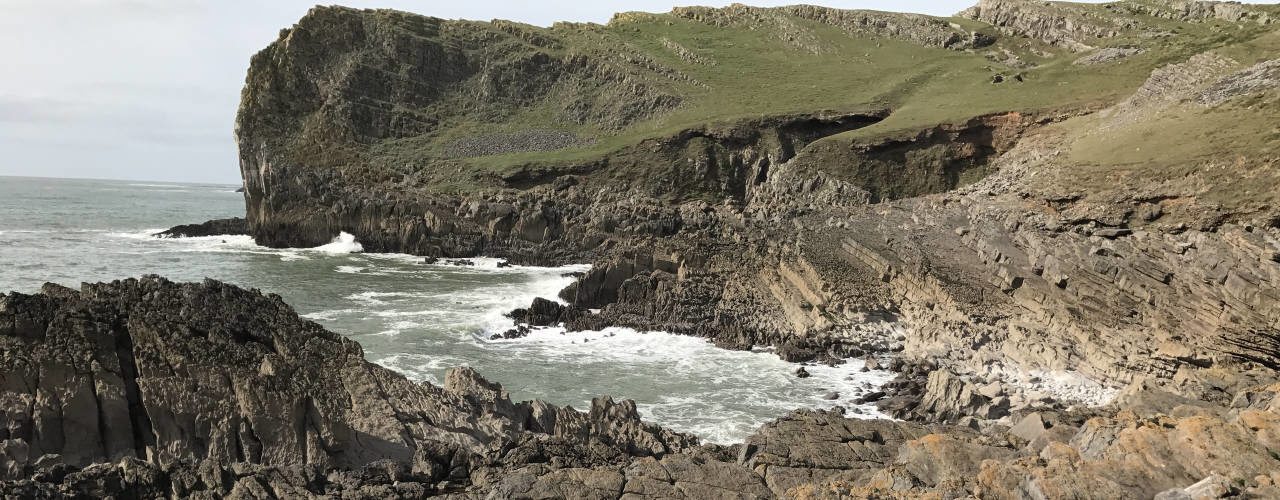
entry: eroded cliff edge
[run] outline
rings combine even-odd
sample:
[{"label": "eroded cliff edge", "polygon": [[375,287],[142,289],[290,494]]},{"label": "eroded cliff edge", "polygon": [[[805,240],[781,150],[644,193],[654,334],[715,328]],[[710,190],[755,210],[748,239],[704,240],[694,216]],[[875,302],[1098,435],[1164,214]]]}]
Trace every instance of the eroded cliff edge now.
[{"label": "eroded cliff edge", "polygon": [[466,368],[450,371],[443,388],[414,382],[364,360],[359,345],[300,317],[277,297],[212,281],[178,284],[155,276],[69,288],[49,284],[37,295],[10,293],[0,299],[0,402],[0,495],[25,498],[92,497],[143,498],[417,498],[434,495],[446,498],[926,498],[971,496],[1003,498],[1148,497],[1271,497],[1279,494],[1280,385],[1260,379],[1224,394],[1224,405],[1190,400],[1147,385],[1134,385],[1113,405],[1091,410],[1021,412],[1015,425],[975,427],[845,418],[838,412],[799,411],[762,427],[743,443],[731,447],[699,446],[695,439],[641,421],[632,402],[598,398],[585,413],[536,401],[513,403],[501,388]]}]

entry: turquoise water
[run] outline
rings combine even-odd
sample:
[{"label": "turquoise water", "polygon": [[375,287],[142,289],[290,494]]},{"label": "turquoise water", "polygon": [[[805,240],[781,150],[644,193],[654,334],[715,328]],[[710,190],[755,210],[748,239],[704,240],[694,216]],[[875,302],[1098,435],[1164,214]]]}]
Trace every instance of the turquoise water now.
[{"label": "turquoise water", "polygon": [[[34,293],[45,281],[68,285],[156,274],[178,281],[212,278],[281,295],[304,316],[362,343],[368,358],[420,381],[440,382],[446,369],[467,364],[508,388],[516,399],[538,398],[583,409],[592,397],[605,394],[636,400],[644,418],[721,443],[737,442],[762,424],[797,408],[845,405],[869,384],[878,385],[890,377],[886,372],[859,373],[860,361],[837,367],[809,367],[811,378],[799,379],[790,374],[797,368],[767,352],[734,352],[716,348],[701,339],[625,329],[571,333],[555,329],[539,330],[526,339],[490,341],[487,336],[512,326],[502,314],[539,296],[551,298],[572,280],[565,273],[587,269],[586,265],[559,268],[497,267],[496,259],[478,259],[478,266],[427,265],[411,255],[358,253],[358,241],[341,241],[315,249],[270,249],[257,246],[245,235],[166,240],[149,235],[173,225],[244,215],[243,199],[234,186],[0,177],[0,289]],[[842,394],[835,402],[821,398],[830,389]]]}]

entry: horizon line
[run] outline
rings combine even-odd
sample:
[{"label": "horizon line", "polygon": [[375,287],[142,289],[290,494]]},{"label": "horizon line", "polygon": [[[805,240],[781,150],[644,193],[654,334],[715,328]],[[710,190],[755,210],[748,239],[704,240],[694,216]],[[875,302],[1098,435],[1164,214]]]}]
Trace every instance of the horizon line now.
[{"label": "horizon line", "polygon": [[69,176],[35,175],[6,174],[0,173],[0,178],[48,179],[57,180],[79,180],[102,181],[135,182],[149,182],[179,184],[203,184],[225,186],[243,187],[243,182],[237,183],[232,183],[208,181],[181,181],[133,178],[105,178],[91,177]]}]

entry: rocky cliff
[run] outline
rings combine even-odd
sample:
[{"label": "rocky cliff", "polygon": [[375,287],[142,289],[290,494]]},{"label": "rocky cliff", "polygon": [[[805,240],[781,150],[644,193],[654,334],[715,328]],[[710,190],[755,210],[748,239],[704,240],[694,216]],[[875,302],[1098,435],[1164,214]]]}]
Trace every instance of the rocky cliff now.
[{"label": "rocky cliff", "polygon": [[512,402],[502,388],[464,367],[450,372],[443,387],[415,383],[364,360],[358,345],[299,317],[277,297],[214,282],[176,284],[155,276],[69,289],[50,284],[38,295],[11,294],[0,297],[0,400],[0,493],[7,498],[107,497],[126,498],[295,498],[318,497],[383,498],[765,498],[963,497],[1030,498],[1119,497],[1199,498],[1232,495],[1259,499],[1279,495],[1280,385],[1259,380],[1222,391],[1222,404],[1184,398],[1148,384],[1133,384],[1113,406],[1096,409],[1019,411],[1012,426],[969,420],[960,426],[846,418],[839,412],[800,411],[764,426],[743,443],[731,447],[699,446],[694,438],[642,422],[633,402],[598,398],[585,413],[540,402]]}]

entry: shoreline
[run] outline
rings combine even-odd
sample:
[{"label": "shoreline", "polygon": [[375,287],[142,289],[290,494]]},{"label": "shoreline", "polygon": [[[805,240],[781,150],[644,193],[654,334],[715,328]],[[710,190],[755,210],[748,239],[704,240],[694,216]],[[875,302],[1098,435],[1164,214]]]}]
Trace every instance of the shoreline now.
[{"label": "shoreline", "polygon": [[[1021,370],[1000,365],[987,365],[984,372],[953,372],[952,375],[990,400],[1006,399],[1012,408],[1032,408],[1047,405],[1060,409],[1079,407],[1098,408],[1110,403],[1121,391],[1122,387],[1109,387],[1079,372],[1065,371]],[[754,346],[744,350],[776,356],[798,368],[824,365],[833,366],[856,360],[863,361],[870,357],[881,357],[880,366],[907,366],[918,363],[936,364],[947,360],[939,358],[906,358],[907,363],[889,363],[901,350],[901,345],[890,342],[905,340],[908,326],[900,323],[867,324],[886,341],[882,348],[865,354],[841,358],[804,355],[798,359],[783,346],[770,345]],[[529,265],[510,265],[505,257],[460,257],[430,258],[425,265],[464,270],[503,271],[518,272],[523,269],[573,269],[569,274],[578,274],[577,281],[549,297],[564,306],[573,306],[564,298],[565,292],[573,292],[589,275],[592,264],[574,264],[552,267]],[[592,321],[591,317],[599,315],[599,310],[580,311],[574,325],[567,325],[562,318],[553,318],[554,323],[546,325],[522,325],[536,329],[559,329],[563,334],[629,331],[639,334],[660,333],[698,338],[720,349],[743,351],[742,347],[717,344],[716,339],[688,332],[661,332]],[[882,382],[874,387],[851,391],[858,396],[883,392],[883,396],[869,403],[882,402],[882,406],[874,412],[892,418],[904,418],[926,403],[906,406],[890,403],[895,396],[935,398],[940,396],[912,389],[915,385],[906,383],[899,389]],[[309,248],[274,248],[272,252],[339,254],[352,252],[416,263],[425,257],[412,254],[365,252],[357,239],[348,233],[342,232],[328,244]],[[971,404],[970,412],[976,411],[993,420],[1008,424],[1008,408],[992,413],[976,408],[977,404]],[[889,371],[903,380],[912,377],[909,371]],[[495,324],[488,326],[493,332],[480,332],[482,337],[505,329]],[[217,226],[218,220],[192,226],[200,227]],[[818,353],[834,346],[820,344],[815,346]],[[218,238],[237,235],[207,235],[196,238]],[[510,326],[518,327],[523,324],[512,318]],[[152,237],[158,237],[166,232],[158,232]],[[504,313],[504,321],[511,317]]]},{"label": "shoreline", "polygon": [[[919,363],[934,364],[946,360],[912,359],[890,363],[899,348],[890,347],[861,357],[790,360],[778,346],[752,346],[748,351],[776,356],[798,368],[820,366],[826,363],[839,364],[872,356],[880,356],[879,366],[896,367],[900,370],[886,372],[897,376],[898,385],[890,384],[887,378],[873,387],[860,386],[853,390],[833,391],[843,396],[870,397],[866,404],[853,405],[853,414],[863,418],[883,417],[902,419],[919,419],[947,415],[953,423],[966,416],[983,416],[982,423],[969,425],[992,425],[985,422],[1012,425],[1010,410],[1033,408],[1100,408],[1111,402],[1120,392],[1120,388],[1109,388],[1079,373],[1074,373],[1072,383],[1054,384],[1049,372],[1011,370],[997,366],[984,373],[951,373],[957,383],[970,388],[971,392],[981,394],[985,401],[961,403],[946,400],[959,397],[927,383],[903,368]],[[435,259],[425,265],[454,269],[499,272],[503,270],[580,268],[579,284],[591,268],[588,264],[550,268],[539,266],[504,266],[506,259],[499,257],[455,257]],[[351,251],[398,260],[417,262],[424,257],[400,253],[365,253],[356,239],[344,232],[325,245],[315,248],[273,249],[288,252],[320,251],[341,242],[343,253]],[[630,331],[636,334],[655,333],[624,327],[579,320],[596,328],[591,330],[571,330],[561,323],[544,326],[532,326],[536,331],[548,329],[570,335]],[[881,330],[886,338],[905,339],[904,325],[892,325]],[[718,349],[739,351],[743,349],[716,345],[714,339],[687,333],[668,333],[702,340]],[[571,305],[562,297],[552,297],[562,305]],[[832,404],[833,408],[847,410],[846,405]],[[599,310],[586,312],[589,317],[599,314]],[[522,324],[513,319],[510,324],[517,327]],[[805,408],[792,408],[787,411],[798,411]],[[944,409],[923,409],[940,406]],[[565,289],[572,290],[577,282]],[[504,329],[494,324],[490,328]],[[388,360],[401,355],[393,354]]]}]

